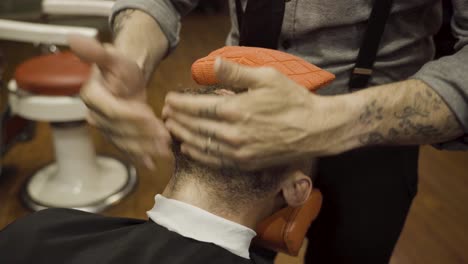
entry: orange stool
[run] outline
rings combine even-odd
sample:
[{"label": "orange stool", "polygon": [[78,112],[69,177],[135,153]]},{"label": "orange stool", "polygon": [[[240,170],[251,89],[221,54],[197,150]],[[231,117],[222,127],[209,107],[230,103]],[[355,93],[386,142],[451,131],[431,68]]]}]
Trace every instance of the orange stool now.
[{"label": "orange stool", "polygon": [[86,107],[78,96],[79,90],[90,74],[90,65],[83,63],[71,53],[64,52],[36,57],[21,64],[16,70],[14,80],[9,83],[10,96],[9,101],[13,112],[21,117],[32,120],[51,122],[55,155],[55,162],[40,169],[27,181],[23,189],[22,198],[26,205],[33,210],[39,210],[50,207],[72,208],[92,212],[98,212],[117,202],[131,192],[137,183],[136,169],[112,157],[96,156],[86,125],[84,121],[87,111]]}]

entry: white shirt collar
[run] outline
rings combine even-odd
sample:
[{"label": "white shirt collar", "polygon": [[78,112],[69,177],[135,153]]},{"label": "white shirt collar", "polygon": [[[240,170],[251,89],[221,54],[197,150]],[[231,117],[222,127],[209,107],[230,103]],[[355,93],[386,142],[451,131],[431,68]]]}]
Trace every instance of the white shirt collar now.
[{"label": "white shirt collar", "polygon": [[172,199],[165,198],[164,196],[158,194],[155,198],[155,205],[147,214],[154,222],[166,228],[183,236],[202,242],[212,243],[229,251],[232,253],[244,258],[249,259],[249,249],[251,241],[256,235],[255,231],[237,223],[230,221],[199,208],[183,202]]}]

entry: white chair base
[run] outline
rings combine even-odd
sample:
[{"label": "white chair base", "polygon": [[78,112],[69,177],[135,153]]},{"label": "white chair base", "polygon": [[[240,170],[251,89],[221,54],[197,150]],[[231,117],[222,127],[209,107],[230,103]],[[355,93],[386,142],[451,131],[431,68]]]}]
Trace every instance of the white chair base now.
[{"label": "white chair base", "polygon": [[98,212],[119,201],[132,191],[136,184],[136,170],[132,167],[128,167],[123,163],[113,158],[96,156],[85,122],[70,122],[68,123],[51,123],[56,162],[44,167],[36,172],[26,184],[23,194],[23,198],[27,206],[34,210],[39,210],[50,207],[72,208],[90,212]]},{"label": "white chair base", "polygon": [[129,194],[135,188],[137,181],[137,177],[135,168],[131,166],[127,166],[118,160],[110,157],[102,157],[97,157],[97,172],[93,177],[94,179],[92,184],[71,184],[63,180],[67,175],[60,175],[57,163],[53,163],[38,170],[25,184],[22,194],[22,199],[26,206],[32,210],[37,211],[48,208],[70,208],[95,213],[100,212],[118,202]]}]

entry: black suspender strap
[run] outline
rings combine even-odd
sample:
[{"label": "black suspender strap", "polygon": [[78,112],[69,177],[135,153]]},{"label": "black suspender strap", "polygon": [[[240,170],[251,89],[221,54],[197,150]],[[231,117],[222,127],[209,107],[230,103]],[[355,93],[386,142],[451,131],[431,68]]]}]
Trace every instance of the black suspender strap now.
[{"label": "black suspender strap", "polygon": [[[285,8],[285,0],[252,0],[248,1],[244,12],[242,7],[241,0],[235,0],[237,17],[240,36],[239,41],[239,46],[251,46],[277,49],[278,42],[281,31]],[[368,25],[360,48],[356,62],[351,74],[349,82],[349,87],[353,89],[362,88],[367,86],[373,71],[373,67],[377,54],[383,32],[393,4],[393,0],[374,0],[373,7],[368,21]]]},{"label": "black suspender strap", "polygon": [[240,46],[248,46],[268,48],[273,49],[277,49],[278,42],[281,31],[285,8],[285,0],[252,0],[248,1],[244,12],[241,4],[241,0],[235,0],[237,17],[240,36],[239,43]]},{"label": "black suspender strap", "polygon": [[377,54],[381,38],[383,34],[387,20],[388,19],[393,2],[393,0],[374,0],[374,3],[368,23],[368,26],[363,39],[358,55],[357,60],[351,74],[349,82],[349,87],[353,89],[359,88],[363,88],[367,86],[373,71],[373,67]]}]

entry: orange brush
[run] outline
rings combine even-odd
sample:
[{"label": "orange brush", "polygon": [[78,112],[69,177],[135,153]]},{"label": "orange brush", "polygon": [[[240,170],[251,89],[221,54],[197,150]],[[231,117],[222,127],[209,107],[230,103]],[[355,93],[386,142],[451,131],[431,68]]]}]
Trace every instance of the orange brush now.
[{"label": "orange brush", "polygon": [[262,48],[233,46],[226,46],[210,53],[209,55],[194,62],[192,66],[192,77],[199,85],[212,85],[217,84],[214,68],[214,63],[217,56],[240,64],[254,67],[267,66],[272,67],[284,74],[300,85],[305,87],[311,91],[314,91],[323,86],[329,83],[335,79],[334,75],[296,56],[280,51]]}]

